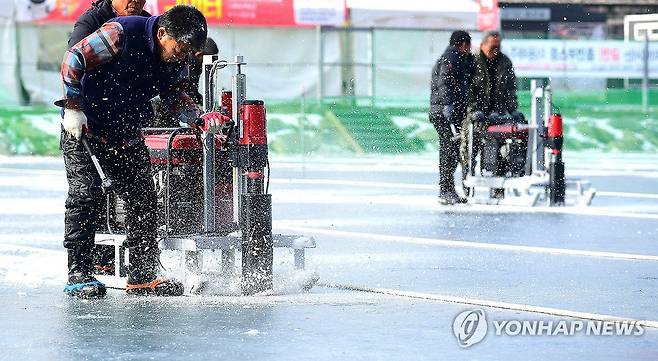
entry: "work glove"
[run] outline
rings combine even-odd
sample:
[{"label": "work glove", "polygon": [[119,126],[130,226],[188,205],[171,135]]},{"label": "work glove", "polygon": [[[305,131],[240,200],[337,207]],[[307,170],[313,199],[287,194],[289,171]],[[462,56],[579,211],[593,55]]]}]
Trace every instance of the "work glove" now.
[{"label": "work glove", "polygon": [[226,123],[230,122],[231,120],[230,118],[218,112],[210,112],[204,114],[199,117],[203,120],[203,124],[200,124],[200,128],[205,132],[212,134],[219,133],[225,127]]},{"label": "work glove", "polygon": [[81,110],[73,109],[64,109],[64,115],[62,121],[62,125],[64,129],[67,134],[73,137],[77,140],[81,139],[83,128],[87,126],[87,119],[85,115]]},{"label": "work glove", "polygon": [[455,111],[454,110],[454,106],[452,105],[444,105],[442,111],[442,113],[445,118],[448,122],[452,122],[454,115]]},{"label": "work glove", "polygon": [[200,111],[193,109],[185,109],[181,111],[177,115],[180,125],[186,124],[193,128],[197,126],[196,122],[200,115]]}]

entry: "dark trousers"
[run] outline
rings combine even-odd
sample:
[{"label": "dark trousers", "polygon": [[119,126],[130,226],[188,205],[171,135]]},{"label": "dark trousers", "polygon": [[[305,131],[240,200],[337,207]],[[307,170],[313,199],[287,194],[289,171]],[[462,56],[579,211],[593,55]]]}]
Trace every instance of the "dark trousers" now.
[{"label": "dark trousers", "polygon": [[[478,154],[482,151],[482,139],[483,129],[477,125],[473,127],[473,149],[469,150],[468,143],[471,122],[470,113],[463,121],[461,136],[460,156],[462,162],[463,178],[465,178],[467,172],[474,173],[476,159]],[[469,170],[469,158],[471,166]]]},{"label": "dark trousers", "polygon": [[[436,130],[439,138],[439,180],[440,192],[455,192],[454,174],[460,161],[460,139],[453,139],[454,135],[449,122],[441,116],[430,119]],[[455,125],[456,132],[460,131],[460,125]]]},{"label": "dark trousers", "polygon": [[[136,140],[130,145],[106,145],[89,137],[89,142],[93,152],[107,176],[112,179],[115,193],[125,201],[126,223],[126,246],[131,248],[130,253],[129,267],[131,279],[138,281],[149,281],[157,270],[159,252],[157,241],[156,193],[151,174],[149,152],[142,140]],[[66,204],[64,245],[74,257],[69,257],[69,272],[90,272],[93,268],[93,260],[94,234],[105,220],[105,207],[106,197],[101,188],[101,180],[89,156],[80,142],[62,133],[62,147],[69,188]]]}]

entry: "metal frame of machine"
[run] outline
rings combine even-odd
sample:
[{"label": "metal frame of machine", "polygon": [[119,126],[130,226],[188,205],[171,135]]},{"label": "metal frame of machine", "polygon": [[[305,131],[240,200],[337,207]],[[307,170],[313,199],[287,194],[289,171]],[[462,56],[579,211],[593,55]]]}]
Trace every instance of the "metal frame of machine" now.
[{"label": "metal frame of machine", "polygon": [[[518,130],[527,134],[527,148],[523,176],[506,176],[482,175],[482,151],[474,153],[474,123],[470,122],[468,134],[468,165],[469,169],[465,170],[464,187],[468,190],[469,203],[484,204],[502,204],[528,206],[548,205],[553,206],[571,205],[576,206],[588,206],[596,193],[589,181],[578,179],[566,179],[564,173],[564,164],[562,160],[562,124],[561,115],[553,113],[552,92],[550,85],[546,85],[540,80],[531,80],[531,115],[529,124],[518,125]],[[504,189],[504,198],[491,197],[492,189]]]},{"label": "metal frame of machine", "polygon": [[[246,75],[241,71],[245,63],[242,56],[236,56],[233,62],[221,60],[215,55],[206,55],[203,60],[203,74],[204,112],[215,111],[218,103],[222,104],[224,109],[229,111],[231,122],[226,125],[226,145],[229,149],[232,172],[233,218],[232,227],[220,227],[217,223],[217,199],[215,186],[216,164],[216,154],[215,135],[204,132],[201,136],[203,151],[203,232],[191,234],[170,234],[169,187],[166,188],[165,213],[165,228],[159,239],[161,250],[175,250],[181,252],[180,262],[184,270],[185,293],[199,292],[203,285],[198,282],[203,266],[203,250],[221,251],[221,271],[224,276],[231,276],[235,267],[235,251],[241,251],[242,267],[241,289],[243,294],[248,295],[269,290],[273,288],[273,251],[275,247],[291,248],[294,252],[294,264],[296,269],[303,269],[305,265],[305,249],[317,246],[313,238],[295,235],[272,234],[271,196],[268,192],[269,174],[265,177],[265,171],[269,166],[265,125],[265,111],[262,101],[251,101],[246,99]],[[124,288],[126,283],[128,249],[123,245],[126,235],[112,233],[109,226],[110,233],[96,233],[96,244],[114,247],[114,275],[96,276],[110,288]],[[190,128],[158,129],[168,135],[165,180],[169,182],[173,162],[172,144],[176,135],[192,133]],[[220,98],[215,82],[217,71],[228,66],[234,67],[231,92],[222,92]],[[250,120],[250,114],[257,114],[259,122]],[[312,287],[312,282],[304,288]]]}]

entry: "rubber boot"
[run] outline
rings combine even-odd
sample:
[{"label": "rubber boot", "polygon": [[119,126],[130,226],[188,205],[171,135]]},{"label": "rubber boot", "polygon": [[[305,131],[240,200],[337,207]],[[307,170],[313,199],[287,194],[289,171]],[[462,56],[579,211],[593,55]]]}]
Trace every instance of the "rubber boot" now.
[{"label": "rubber boot", "polygon": [[163,277],[158,277],[160,266],[159,258],[160,252],[157,246],[146,247],[140,246],[130,248],[129,253],[129,273],[128,282],[126,286],[126,293],[130,295],[163,296],[181,296],[184,292],[184,287],[182,283],[176,279]]},{"label": "rubber boot", "polygon": [[65,294],[83,299],[101,298],[106,295],[106,286],[92,276],[93,260],[91,248],[77,248],[73,249],[68,249],[68,282],[64,289]]},{"label": "rubber boot", "polygon": [[490,191],[490,198],[493,199],[504,199],[505,197],[503,188],[491,188]]},{"label": "rubber boot", "polygon": [[438,197],[438,202],[443,205],[450,205],[467,203],[467,199],[458,195],[458,193],[454,190],[450,191],[450,190],[446,191],[441,191]]}]

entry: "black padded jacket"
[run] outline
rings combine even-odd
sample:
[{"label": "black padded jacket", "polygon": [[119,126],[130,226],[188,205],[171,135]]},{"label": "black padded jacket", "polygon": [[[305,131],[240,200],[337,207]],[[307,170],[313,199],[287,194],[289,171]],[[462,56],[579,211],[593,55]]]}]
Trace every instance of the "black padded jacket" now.
[{"label": "black padded jacket", "polygon": [[[70,48],[84,38],[99,29],[104,23],[113,18],[118,17],[111,5],[111,0],[98,0],[93,3],[91,7],[82,14],[77,20],[68,41],[68,48]],[[147,17],[151,16],[148,12],[142,11],[140,15]]]},{"label": "black padded jacket", "polygon": [[430,103],[430,117],[440,117],[444,105],[452,105],[459,114],[465,112],[468,103],[470,84],[473,77],[474,66],[471,54],[461,54],[455,46],[448,46],[443,54],[437,61],[433,68],[432,73]]}]

